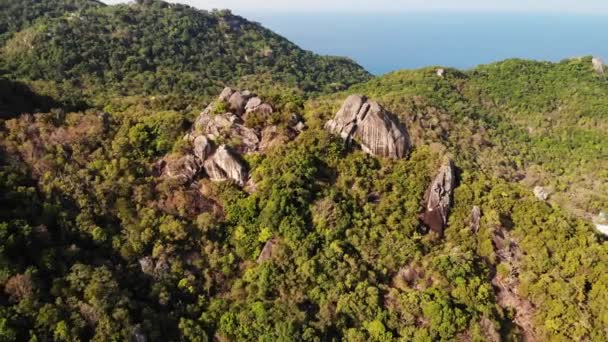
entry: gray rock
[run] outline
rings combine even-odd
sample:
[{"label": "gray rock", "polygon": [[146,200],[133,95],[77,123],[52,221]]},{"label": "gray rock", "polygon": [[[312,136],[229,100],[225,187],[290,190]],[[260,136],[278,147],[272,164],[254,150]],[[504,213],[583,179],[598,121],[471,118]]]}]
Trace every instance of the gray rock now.
[{"label": "gray rock", "polygon": [[596,73],[600,75],[604,75],[605,73],[604,66],[604,62],[601,58],[597,57],[594,57],[592,60],[592,64],[594,69]]},{"label": "gray rock", "polygon": [[439,69],[436,69],[436,75],[439,77],[443,78],[445,75],[445,69],[441,68],[437,68]]},{"label": "gray rock", "polygon": [[245,107],[245,110],[248,112],[255,111],[256,108],[262,104],[262,102],[261,98],[257,97],[252,97],[254,98],[249,99]]},{"label": "gray rock", "polygon": [[178,180],[184,183],[188,182],[194,179],[194,178],[200,170],[200,167],[193,155],[187,155],[175,159],[171,159],[167,160],[164,173],[167,177]]},{"label": "gray rock", "polygon": [[295,130],[300,133],[307,129],[307,126],[302,122],[298,122],[294,127]]},{"label": "gray rock", "polygon": [[154,260],[150,256],[139,259],[139,261],[140,267],[142,272],[149,275],[152,275],[154,270]]},{"label": "gray rock", "polygon": [[276,249],[278,245],[279,240],[276,238],[272,238],[271,240],[267,241],[257,259],[257,263],[261,263],[270,259],[271,259],[276,252]]},{"label": "gray rock", "polygon": [[448,221],[448,217],[451,207],[452,194],[455,186],[455,176],[453,162],[449,159],[441,168],[431,185],[426,194],[426,199],[425,212],[423,213],[422,220],[426,226],[441,236]]},{"label": "gray rock", "polygon": [[207,159],[203,164],[206,173],[212,181],[218,181],[233,180],[240,185],[244,185],[247,179],[247,172],[245,167],[240,160],[237,159],[228,149],[225,145],[221,145],[210,158]]},{"label": "gray rock", "polygon": [[272,125],[274,126],[269,126],[263,129],[261,135],[261,139],[259,145],[259,151],[266,151],[270,148],[284,144],[285,144],[292,140],[297,136],[298,132],[293,129],[289,128],[281,130],[279,127]]},{"label": "gray rock", "polygon": [[533,192],[537,199],[541,200],[542,201],[546,201],[549,199],[550,193],[545,188],[540,186],[536,186],[533,191]]},{"label": "gray rock", "polygon": [[218,100],[228,102],[230,98],[230,97],[237,91],[229,87],[225,87],[218,97]]},{"label": "gray rock", "polygon": [[359,144],[364,152],[374,155],[397,159],[402,158],[409,152],[410,148],[409,136],[406,127],[398,119],[395,115],[384,110],[377,102],[369,101],[364,97],[356,95],[351,95],[345,101],[333,120],[329,120],[324,127],[332,133],[340,136],[349,144],[354,140]]},{"label": "gray rock", "polygon": [[477,233],[479,231],[480,227],[481,214],[481,210],[479,206],[474,206],[471,213],[470,224],[471,229],[473,233]]},{"label": "gray rock", "polygon": [[254,129],[244,126],[240,117],[234,114],[230,113],[215,115],[211,115],[202,113],[195,124],[197,132],[204,135],[211,140],[216,140],[221,139],[236,141],[235,148],[239,153],[248,153],[257,151],[260,140],[259,133]]},{"label": "gray rock", "polygon": [[242,122],[240,118],[234,114],[230,113],[219,114],[217,115],[210,114],[203,112],[197,119],[195,123],[195,130],[201,133],[208,135],[212,135],[212,139],[220,136],[222,132],[230,128],[233,124]]},{"label": "gray rock", "polygon": [[249,99],[251,96],[251,94],[247,92],[247,93],[243,92],[243,93],[236,91],[231,96],[228,101],[230,106],[230,110],[235,114],[238,116],[242,115],[245,111],[246,104],[247,104]]},{"label": "gray rock", "polygon": [[227,137],[235,141],[234,148],[238,153],[244,154],[258,151],[260,142],[260,138],[258,135],[259,133],[254,129],[245,126],[240,124],[235,124],[231,129]]},{"label": "gray rock", "polygon": [[204,162],[210,154],[212,148],[211,144],[205,136],[201,135],[194,138],[193,143],[193,152],[199,163],[199,164]]}]

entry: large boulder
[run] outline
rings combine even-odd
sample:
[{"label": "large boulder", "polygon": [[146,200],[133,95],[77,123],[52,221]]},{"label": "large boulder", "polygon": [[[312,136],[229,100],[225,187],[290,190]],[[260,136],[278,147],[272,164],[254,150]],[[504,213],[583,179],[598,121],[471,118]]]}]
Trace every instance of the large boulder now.
[{"label": "large boulder", "polygon": [[592,57],[592,65],[596,73],[600,75],[604,75],[605,73],[604,67],[604,63],[602,59],[598,57],[594,57],[593,59]]},{"label": "large boulder", "polygon": [[452,195],[455,185],[455,175],[453,163],[450,159],[443,165],[427,191],[425,198],[426,200],[425,211],[422,216],[422,220],[427,227],[441,236],[448,221],[448,217],[451,207]]},{"label": "large boulder", "polygon": [[225,87],[222,91],[218,97],[218,101],[221,101],[228,102],[231,97],[236,91],[235,89],[229,87]]},{"label": "large boulder", "polygon": [[401,123],[395,115],[385,110],[376,102],[367,100],[367,98],[357,95],[351,95],[346,100],[334,118],[326,123],[325,128],[334,134],[340,135],[349,145],[354,140],[361,146],[362,150],[369,154],[397,159],[402,158],[409,152],[411,146],[409,136],[405,125]]},{"label": "large boulder", "polygon": [[203,166],[209,178],[213,181],[220,181],[233,180],[240,185],[244,185],[247,179],[247,171],[245,165],[236,157],[228,149],[225,145],[221,145],[217,149],[214,154],[203,163]]},{"label": "large boulder", "polygon": [[174,156],[166,158],[164,168],[164,172],[165,176],[171,179],[175,179],[181,183],[186,183],[192,181],[199,171],[200,167],[196,160],[194,156],[190,155],[184,155],[186,156],[176,157]]},{"label": "large boulder", "polygon": [[254,94],[247,91],[240,92],[236,90],[230,97],[228,101],[231,112],[239,116],[240,116],[245,112],[245,108],[248,101]]},{"label": "large boulder", "polygon": [[540,186],[536,186],[533,190],[533,192],[536,198],[541,201],[546,201],[548,200],[550,196],[550,192],[545,188]]}]

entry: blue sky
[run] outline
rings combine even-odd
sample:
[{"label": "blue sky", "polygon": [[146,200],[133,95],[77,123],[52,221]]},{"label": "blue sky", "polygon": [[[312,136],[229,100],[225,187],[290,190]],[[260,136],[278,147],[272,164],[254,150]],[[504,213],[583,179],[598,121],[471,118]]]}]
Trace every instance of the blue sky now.
[{"label": "blue sky", "polygon": [[[248,0],[179,0],[170,2],[175,2],[187,4],[203,9],[222,8],[228,8],[238,12],[267,11],[276,11],[285,12],[292,11],[325,12],[339,11],[344,12],[375,11],[433,11],[437,10],[446,11],[481,11],[504,12],[534,12],[608,14],[608,1],[604,0],[457,0],[325,0],[262,0],[258,1]],[[128,1],[122,0],[102,0],[107,3],[112,4]]]}]

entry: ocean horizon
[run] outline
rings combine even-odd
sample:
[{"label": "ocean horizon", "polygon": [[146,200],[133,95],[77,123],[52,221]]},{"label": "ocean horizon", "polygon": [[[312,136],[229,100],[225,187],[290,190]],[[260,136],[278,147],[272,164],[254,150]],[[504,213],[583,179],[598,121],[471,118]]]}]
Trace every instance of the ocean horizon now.
[{"label": "ocean horizon", "polygon": [[319,54],[350,57],[374,74],[379,75],[401,69],[413,69],[435,65],[465,69],[511,58],[531,59],[557,62],[564,59],[590,55],[608,58],[608,47],[599,32],[608,32],[608,16],[590,14],[449,12],[359,13],[307,13],[248,12],[239,14],[258,22],[304,48]]}]

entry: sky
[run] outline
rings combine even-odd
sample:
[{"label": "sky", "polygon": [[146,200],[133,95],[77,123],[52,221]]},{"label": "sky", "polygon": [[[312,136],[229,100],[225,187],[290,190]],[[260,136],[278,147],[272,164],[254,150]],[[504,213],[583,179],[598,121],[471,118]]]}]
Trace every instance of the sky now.
[{"label": "sky", "polygon": [[[505,12],[537,12],[587,14],[608,14],[608,1],[604,0],[457,0],[324,0],[262,0],[258,1],[250,0],[171,0],[170,2],[176,2],[190,5],[201,9],[228,8],[238,13],[270,11],[275,12],[291,12],[295,11],[318,12],[359,12],[430,11]],[[113,4],[129,1],[123,0],[101,0],[106,3]]]}]

